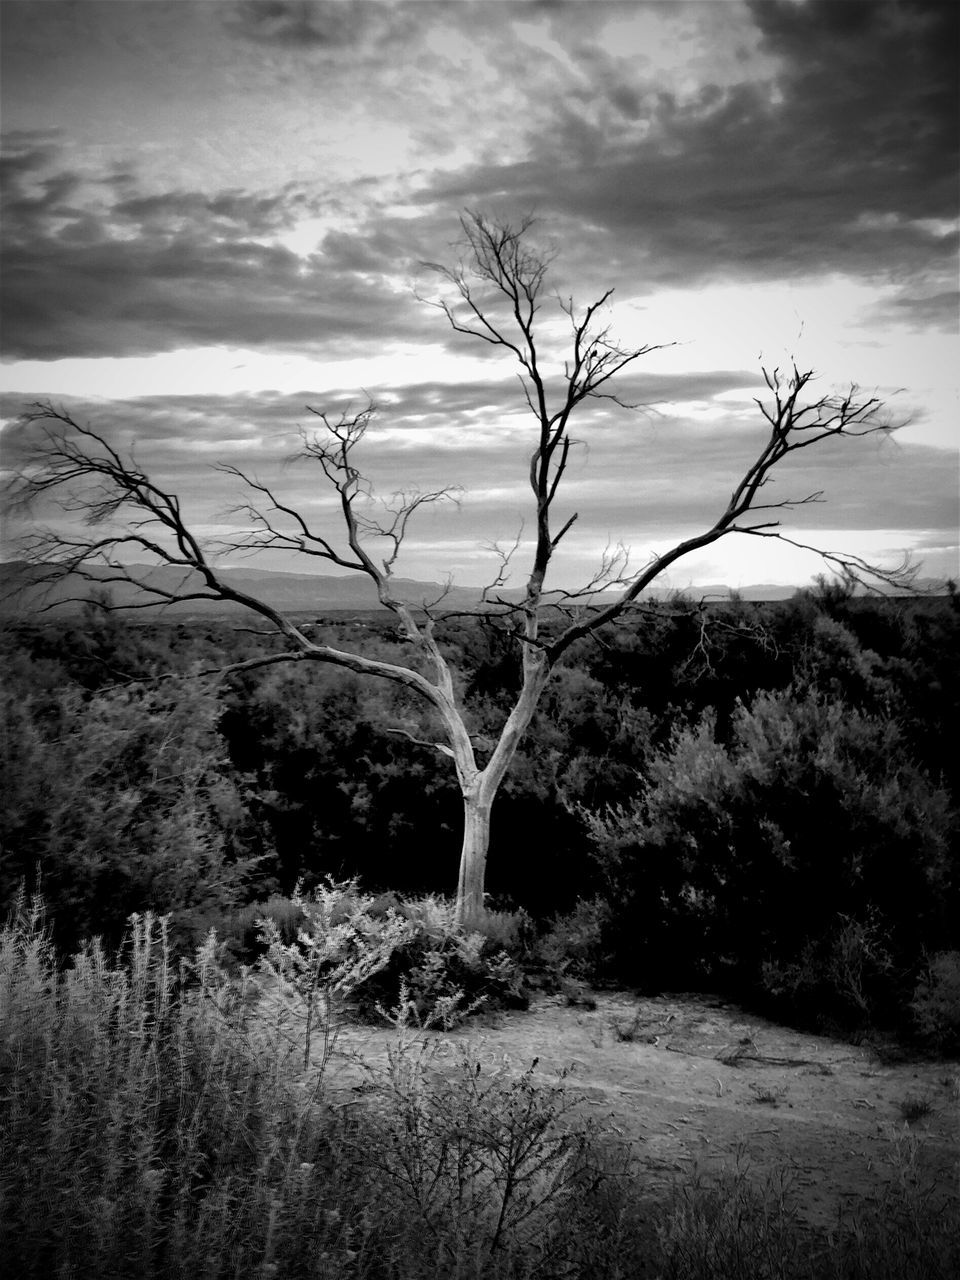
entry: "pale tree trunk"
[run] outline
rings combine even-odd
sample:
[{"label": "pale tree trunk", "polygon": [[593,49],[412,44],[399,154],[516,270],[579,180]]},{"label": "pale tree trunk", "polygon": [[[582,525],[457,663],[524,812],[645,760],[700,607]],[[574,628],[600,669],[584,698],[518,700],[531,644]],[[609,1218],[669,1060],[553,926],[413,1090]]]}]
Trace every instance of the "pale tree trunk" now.
[{"label": "pale tree trunk", "polygon": [[490,836],[491,802],[483,796],[483,788],[479,787],[463,795],[464,817],[464,828],[457,893],[456,915],[459,923],[468,927],[482,918],[484,911],[484,892],[486,863]]},{"label": "pale tree trunk", "polygon": [[486,865],[490,836],[490,821],[493,802],[525,732],[532,720],[541,695],[550,677],[550,667],[542,653],[538,652],[525,661],[524,684],[517,701],[508,718],[491,758],[483,770],[470,776],[463,769],[459,769],[464,807],[464,827],[457,895],[456,918],[460,924],[469,926],[483,917],[485,909],[484,897]]}]

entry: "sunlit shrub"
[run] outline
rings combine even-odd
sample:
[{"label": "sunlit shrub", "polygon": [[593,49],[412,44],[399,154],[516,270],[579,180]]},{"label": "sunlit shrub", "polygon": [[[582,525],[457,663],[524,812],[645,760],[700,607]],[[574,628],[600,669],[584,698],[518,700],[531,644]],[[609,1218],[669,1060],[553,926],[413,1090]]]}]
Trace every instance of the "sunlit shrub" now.
[{"label": "sunlit shrub", "polygon": [[[265,962],[290,981],[307,1003],[311,1019],[316,1011],[313,1001],[349,990],[348,1007],[353,1014],[376,1021],[403,1003],[408,1015],[425,1025],[440,1024],[449,1029],[480,1008],[521,1007],[526,1004],[523,970],[508,952],[477,930],[464,929],[457,923],[455,904],[434,894],[384,906],[384,897],[363,893],[354,880],[338,884],[331,881],[306,895],[297,890],[292,899],[303,913],[304,923],[292,942],[284,942],[275,923],[267,918],[260,923],[267,950]],[[334,1010],[326,1008],[321,1016],[328,1021]],[[502,933],[503,920],[493,926]]]}]

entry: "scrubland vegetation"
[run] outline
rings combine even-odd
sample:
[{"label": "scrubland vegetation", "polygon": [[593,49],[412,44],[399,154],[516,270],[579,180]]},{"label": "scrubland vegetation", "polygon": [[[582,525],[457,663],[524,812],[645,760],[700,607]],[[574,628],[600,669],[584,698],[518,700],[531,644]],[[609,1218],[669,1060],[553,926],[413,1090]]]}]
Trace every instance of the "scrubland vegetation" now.
[{"label": "scrubland vegetation", "polygon": [[[544,696],[535,725],[497,802],[486,918],[458,930],[449,901],[458,848],[459,798],[425,712],[385,684],[297,665],[215,681],[196,673],[273,641],[216,624],[136,625],[93,612],[80,621],[9,628],[4,636],[2,898],[10,914],[0,950],[0,1139],[3,1149],[0,1255],[22,1276],[745,1276],[952,1276],[960,1259],[956,1222],[916,1171],[907,1139],[894,1150],[899,1190],[822,1237],[802,1228],[782,1190],[737,1172],[653,1204],[627,1153],[576,1122],[569,1088],[532,1068],[518,1076],[464,1058],[439,1070],[410,1028],[455,1026],[480,1008],[522,1007],[534,990],[584,983],[717,992],[793,1024],[945,1056],[960,1051],[960,879],[956,779],[949,747],[960,709],[960,606],[957,599],[876,602],[827,587],[779,605],[659,606],[577,650]],[[513,693],[511,641],[473,623],[449,624],[444,639],[462,675],[478,742]],[[337,1084],[336,1032],[345,1016],[392,1021],[397,1033],[390,1064],[345,1105]],[[324,623],[384,657],[400,643],[386,623]]]},{"label": "scrubland vegetation", "polygon": [[535,1060],[520,1074],[476,1060],[465,1046],[454,1060],[437,1061],[437,1043],[410,1036],[410,1027],[455,1016],[450,993],[415,1007],[403,981],[398,1004],[380,1012],[396,1024],[396,1041],[383,1068],[368,1068],[364,1086],[338,1090],[337,1031],[355,998],[427,919],[436,942],[445,934],[435,903],[383,911],[350,887],[321,889],[304,907],[300,937],[286,944],[277,925],[263,925],[260,963],[238,975],[223,968],[212,936],[190,957],[173,957],[165,921],[135,916],[121,954],[112,959],[96,941],[60,965],[38,904],[20,903],[0,939],[0,1137],[5,1155],[0,1206],[0,1245],[8,1272],[19,1277],[598,1277],[834,1277],[838,1280],[952,1276],[960,1259],[960,1226],[949,1190],[927,1183],[915,1166],[916,1144],[906,1135],[890,1143],[897,1179],[883,1201],[842,1218],[831,1232],[813,1233],[797,1218],[784,1185],[756,1182],[736,1166],[718,1182],[680,1183],[665,1197],[650,1197],[627,1151],[574,1117],[575,1092],[538,1074]]}]

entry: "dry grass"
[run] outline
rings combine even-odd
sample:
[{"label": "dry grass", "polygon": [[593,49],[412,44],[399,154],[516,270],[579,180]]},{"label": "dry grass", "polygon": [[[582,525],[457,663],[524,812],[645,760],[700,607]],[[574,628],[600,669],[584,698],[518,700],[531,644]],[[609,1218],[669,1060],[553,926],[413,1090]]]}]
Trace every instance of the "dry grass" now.
[{"label": "dry grass", "polygon": [[[788,1187],[755,1186],[741,1167],[716,1180],[681,1185],[667,1202],[651,1203],[626,1151],[614,1151],[574,1124],[564,1083],[543,1079],[534,1064],[521,1073],[481,1066],[466,1053],[452,1063],[407,1034],[399,1017],[395,1050],[350,1106],[337,1102],[334,1013],[347,992],[326,990],[320,968],[296,967],[278,937],[261,970],[229,979],[210,939],[187,964],[173,964],[163,921],[135,918],[122,956],[110,958],[94,943],[60,968],[38,904],[22,904],[0,939],[0,1252],[7,1274],[30,1279],[96,1277],[387,1280],[549,1280],[697,1277],[862,1280],[935,1280],[955,1274],[960,1256],[956,1220],[920,1177],[916,1144],[903,1137],[894,1145],[895,1186],[877,1210],[840,1223],[829,1241],[805,1235],[791,1210]],[[289,998],[294,981],[310,985],[315,1056],[304,1063],[304,1000]],[[350,972],[365,973],[363,958],[349,952]],[[348,973],[332,951],[325,972]]]}]

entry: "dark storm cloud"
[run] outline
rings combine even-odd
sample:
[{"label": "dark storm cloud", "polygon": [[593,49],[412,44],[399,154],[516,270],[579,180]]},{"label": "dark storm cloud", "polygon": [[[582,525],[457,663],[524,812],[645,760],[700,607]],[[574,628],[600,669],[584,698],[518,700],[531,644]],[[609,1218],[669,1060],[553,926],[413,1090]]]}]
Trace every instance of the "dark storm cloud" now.
[{"label": "dark storm cloud", "polygon": [[[455,205],[508,198],[516,208],[540,207],[557,211],[607,233],[599,247],[632,263],[651,285],[731,278],[757,280],[836,270],[870,278],[920,276],[935,294],[955,275],[957,236],[929,222],[957,217],[958,83],[956,4],[819,0],[798,4],[758,0],[750,7],[766,48],[781,66],[774,80],[721,87],[709,83],[685,100],[636,81],[612,61],[590,91],[557,93],[553,126],[531,140],[527,159],[504,166],[489,163],[432,180],[422,198]],[[613,117],[597,113],[600,97],[620,108]]]},{"label": "dark storm cloud", "polygon": [[356,13],[366,7],[361,4],[348,6],[316,3],[309,0],[247,0],[236,5],[227,16],[227,23],[238,34],[250,40],[285,45],[335,47],[352,42],[355,30]]},{"label": "dark storm cloud", "polygon": [[[384,289],[369,243],[362,262],[348,253],[349,237],[337,237],[328,254],[304,259],[281,245],[261,242],[310,212],[303,195],[291,185],[270,196],[227,190],[210,195],[188,190],[143,194],[129,173],[90,176],[56,168],[57,152],[19,138],[4,160],[4,287],[0,306],[6,358],[44,358],[147,355],[199,344],[334,350],[406,330],[417,333],[425,318],[411,297]],[[381,271],[395,270],[400,256],[380,243],[377,249]]]},{"label": "dark storm cloud", "polygon": [[[147,196],[137,196],[117,201],[110,210],[111,219],[118,224],[129,224],[138,234],[151,233],[164,237],[175,236],[180,229],[201,231],[207,235],[230,235],[261,236],[290,226],[298,206],[303,209],[304,199],[290,188],[273,196],[253,196],[237,191],[224,192],[212,197],[193,192],[176,191]],[[120,180],[125,185],[129,183],[129,177],[125,176]]]},{"label": "dark storm cloud", "polygon": [[948,290],[928,295],[917,295],[911,291],[905,291],[891,299],[870,309],[866,319],[887,323],[902,324],[912,330],[929,330],[956,333],[960,330],[960,290]]},{"label": "dark storm cloud", "polygon": [[380,0],[294,0],[242,0],[234,5],[224,6],[224,26],[228,32],[252,43],[333,53],[338,56],[369,41],[380,42],[389,35],[394,37],[406,23],[403,7],[386,4]]}]

